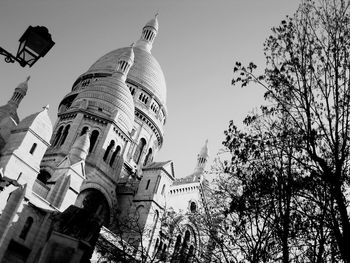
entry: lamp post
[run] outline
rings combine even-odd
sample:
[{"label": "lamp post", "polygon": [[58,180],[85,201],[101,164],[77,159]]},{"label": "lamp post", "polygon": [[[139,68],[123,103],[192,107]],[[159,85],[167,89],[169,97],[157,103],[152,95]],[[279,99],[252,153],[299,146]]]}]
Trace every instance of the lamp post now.
[{"label": "lamp post", "polygon": [[50,34],[47,28],[43,26],[37,26],[35,27],[29,26],[19,40],[20,44],[16,56],[13,55],[1,47],[0,48],[0,55],[5,56],[5,62],[10,63],[18,62],[23,68],[27,65],[30,67],[34,65],[40,57],[44,57],[47,53],[55,44],[52,39]]}]

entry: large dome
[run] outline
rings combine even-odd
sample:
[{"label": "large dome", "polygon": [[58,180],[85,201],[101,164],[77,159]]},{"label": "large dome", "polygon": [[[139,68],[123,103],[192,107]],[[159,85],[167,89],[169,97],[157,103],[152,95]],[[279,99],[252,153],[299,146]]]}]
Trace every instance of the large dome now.
[{"label": "large dome", "polygon": [[[166,101],[166,85],[164,75],[162,70],[159,64],[152,54],[148,52],[137,47],[134,48],[135,58],[134,63],[129,72],[127,78],[143,86],[156,96],[165,107]],[[123,53],[127,51],[128,47],[124,47],[110,52],[103,56],[94,63],[89,69],[86,74],[93,73],[112,73],[116,69],[117,65],[118,59]]]}]

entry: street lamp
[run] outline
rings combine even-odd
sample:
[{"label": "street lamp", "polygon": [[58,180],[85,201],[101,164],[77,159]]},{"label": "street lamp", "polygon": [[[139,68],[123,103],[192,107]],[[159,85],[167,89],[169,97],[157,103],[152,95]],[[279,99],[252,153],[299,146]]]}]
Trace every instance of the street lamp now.
[{"label": "street lamp", "polygon": [[35,27],[29,26],[19,40],[20,44],[16,56],[13,55],[4,49],[0,47],[0,54],[5,56],[5,62],[9,63],[13,63],[16,61],[24,68],[27,64],[30,68],[40,57],[44,57],[49,50],[53,47],[55,43],[53,41],[49,32],[47,28],[43,26],[37,26]]}]

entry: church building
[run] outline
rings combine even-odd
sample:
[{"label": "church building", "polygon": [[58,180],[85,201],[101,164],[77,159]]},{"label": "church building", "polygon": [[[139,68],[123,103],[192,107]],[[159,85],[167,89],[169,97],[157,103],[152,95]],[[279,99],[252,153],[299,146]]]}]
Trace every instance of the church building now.
[{"label": "church building", "polygon": [[0,263],[27,263],[64,262],[68,263],[91,262],[149,262],[193,262],[193,258],[203,251],[203,238],[189,218],[194,213],[205,208],[205,180],[203,176],[209,155],[207,141],[199,152],[195,169],[188,177],[176,178],[173,161],[154,161],[164,142],[164,129],[168,115],[166,104],[166,81],[161,67],[151,52],[159,29],[157,15],[143,27],[140,38],[135,45],[114,50],[102,56],[77,78],[71,89],[62,99],[59,105],[56,122],[53,126],[48,114],[49,106],[20,120],[17,114],[17,109],[28,91],[29,79],[18,85],[9,101],[0,110]]}]

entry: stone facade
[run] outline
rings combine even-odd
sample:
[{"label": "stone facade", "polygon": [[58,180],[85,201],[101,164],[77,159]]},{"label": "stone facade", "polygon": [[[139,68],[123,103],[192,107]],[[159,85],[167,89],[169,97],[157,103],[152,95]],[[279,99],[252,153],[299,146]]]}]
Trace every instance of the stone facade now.
[{"label": "stone facade", "polygon": [[[156,16],[143,27],[141,38],[134,46],[117,49],[103,56],[75,81],[70,92],[62,99],[58,111],[58,119],[53,127],[47,113],[48,107],[19,121],[16,110],[28,90],[28,80],[18,86],[9,102],[0,108],[0,170],[1,174],[0,211],[0,262],[85,262],[101,260],[106,256],[94,245],[105,239],[111,251],[123,252],[119,244],[125,244],[127,254],[131,261],[147,256],[157,256],[161,261],[190,262],[191,255],[200,252],[200,234],[186,216],[205,206],[203,186],[203,174],[208,157],[207,142],[200,152],[194,173],[182,179],[176,179],[173,161],[159,162],[153,161],[163,144],[164,126],[167,120],[165,79],[160,66],[151,53],[152,45],[158,32],[158,22]],[[163,219],[169,220],[168,213],[175,214],[179,228],[175,229],[169,222],[164,223]],[[135,220],[133,231],[129,231],[123,223],[130,223]],[[124,234],[119,235],[122,228]]]}]

